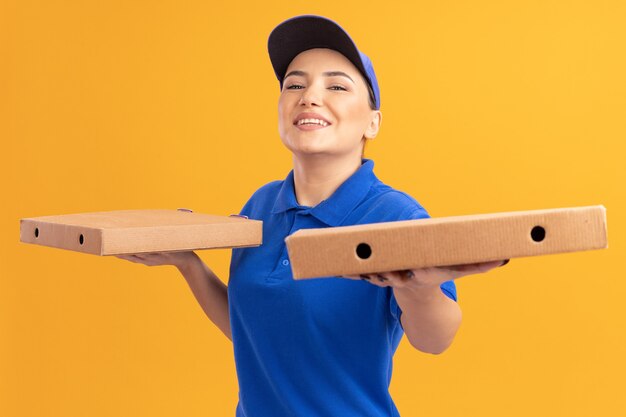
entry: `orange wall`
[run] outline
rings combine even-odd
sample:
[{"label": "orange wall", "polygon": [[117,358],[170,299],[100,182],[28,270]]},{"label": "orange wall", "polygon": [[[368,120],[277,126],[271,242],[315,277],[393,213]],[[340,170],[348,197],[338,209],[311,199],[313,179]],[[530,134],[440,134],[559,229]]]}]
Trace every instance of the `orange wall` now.
[{"label": "orange wall", "polygon": [[[231,344],[206,317],[174,267],[155,267],[19,243],[19,218],[104,210],[184,207],[215,214],[237,213],[253,191],[269,181],[283,179],[291,168],[291,157],[276,131],[278,88],[266,51],[267,35],[277,23],[296,14],[323,14],[339,22],[373,60],[381,84],[383,120],[381,134],[366,148],[366,157],[376,160],[375,173],[385,182],[414,196],[435,216],[604,204],[608,210],[609,250],[519,259],[487,275],[466,277],[456,282],[465,319],[452,347],[439,357],[412,350],[405,337],[396,355],[391,391],[402,416],[626,416],[624,389],[626,328],[624,247],[626,103],[626,3],[618,1],[335,2],[233,2],[123,1],[113,2],[1,0],[0,9],[0,183],[3,195],[0,215],[0,416],[233,416],[238,391]],[[198,252],[208,265],[227,282],[230,250]]]}]

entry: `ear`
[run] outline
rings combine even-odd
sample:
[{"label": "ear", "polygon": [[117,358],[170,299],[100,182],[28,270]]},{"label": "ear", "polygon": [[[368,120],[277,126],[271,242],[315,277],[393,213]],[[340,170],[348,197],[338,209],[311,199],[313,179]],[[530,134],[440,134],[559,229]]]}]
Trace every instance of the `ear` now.
[{"label": "ear", "polygon": [[371,114],[372,114],[371,120],[369,125],[367,129],[364,134],[365,138],[370,139],[374,139],[378,133],[382,122],[382,112],[379,110],[373,110]]}]

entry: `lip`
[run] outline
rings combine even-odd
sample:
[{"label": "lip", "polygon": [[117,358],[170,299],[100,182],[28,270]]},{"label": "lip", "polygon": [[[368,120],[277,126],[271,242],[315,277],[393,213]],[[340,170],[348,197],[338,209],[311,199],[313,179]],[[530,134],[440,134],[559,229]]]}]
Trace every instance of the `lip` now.
[{"label": "lip", "polygon": [[[304,112],[297,115],[293,122],[294,125],[301,130],[314,130],[319,129],[330,126],[331,122],[322,116],[316,113],[310,112]],[[319,119],[329,124],[327,126],[317,125],[297,125],[297,122],[302,119]]]},{"label": "lip", "polygon": [[315,124],[310,124],[308,125],[295,125],[296,128],[300,130],[306,131],[323,129],[329,127]]}]

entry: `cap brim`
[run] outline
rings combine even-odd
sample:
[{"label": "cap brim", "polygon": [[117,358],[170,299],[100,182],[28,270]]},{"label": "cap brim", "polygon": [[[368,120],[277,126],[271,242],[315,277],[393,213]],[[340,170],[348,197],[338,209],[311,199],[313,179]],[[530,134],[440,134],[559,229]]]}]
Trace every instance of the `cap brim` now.
[{"label": "cap brim", "polygon": [[315,48],[328,48],[338,51],[351,61],[363,75],[367,73],[362,63],[358,49],[348,34],[336,23],[329,19],[313,15],[303,15],[291,18],[278,25],[270,34],[268,41],[268,50],[271,62],[275,73],[282,86],[283,77],[291,61],[301,52]]}]

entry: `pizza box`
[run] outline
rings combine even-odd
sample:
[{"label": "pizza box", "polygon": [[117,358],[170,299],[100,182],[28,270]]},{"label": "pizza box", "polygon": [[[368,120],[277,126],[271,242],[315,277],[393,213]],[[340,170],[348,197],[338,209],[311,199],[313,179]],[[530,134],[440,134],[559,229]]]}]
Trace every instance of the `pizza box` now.
[{"label": "pizza box", "polygon": [[593,206],[442,217],[314,229],[300,229],[285,239],[294,279],[318,278],[423,268],[435,266],[445,266],[484,262],[514,258],[608,248],[605,206]]},{"label": "pizza box", "polygon": [[184,251],[204,249],[260,246],[262,242],[262,221],[248,219],[244,216],[235,215],[227,216],[196,213],[187,209],[152,209],[148,210],[124,210],[70,214],[25,218],[20,219],[20,242],[35,244],[103,256],[110,255],[167,251]]}]

